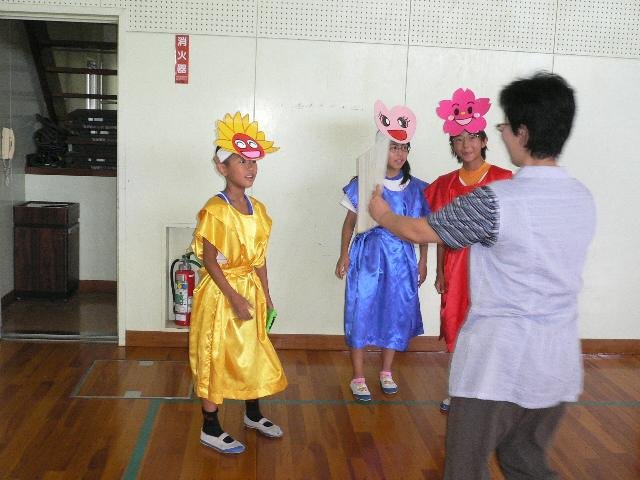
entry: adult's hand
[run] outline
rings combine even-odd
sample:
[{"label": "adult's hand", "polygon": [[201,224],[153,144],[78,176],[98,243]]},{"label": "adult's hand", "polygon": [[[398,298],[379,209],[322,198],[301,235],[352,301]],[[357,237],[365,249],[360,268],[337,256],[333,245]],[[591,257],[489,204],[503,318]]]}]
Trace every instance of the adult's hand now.
[{"label": "adult's hand", "polygon": [[446,283],[444,275],[440,273],[436,274],[436,279],[434,285],[436,290],[438,294],[442,294],[446,292]]},{"label": "adult's hand", "polygon": [[383,186],[377,185],[372,194],[369,204],[369,211],[374,220],[380,224],[381,224],[380,219],[385,215],[391,212],[390,208],[388,204],[382,196]]}]

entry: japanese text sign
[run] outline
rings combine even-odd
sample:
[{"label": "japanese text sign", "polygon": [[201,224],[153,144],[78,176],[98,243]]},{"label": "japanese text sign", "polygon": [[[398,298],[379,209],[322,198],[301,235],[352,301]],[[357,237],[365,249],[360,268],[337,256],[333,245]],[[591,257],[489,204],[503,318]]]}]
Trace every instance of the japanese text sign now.
[{"label": "japanese text sign", "polygon": [[176,54],[175,69],[175,83],[180,84],[188,84],[189,72],[189,35],[182,35],[175,35],[175,50]]}]

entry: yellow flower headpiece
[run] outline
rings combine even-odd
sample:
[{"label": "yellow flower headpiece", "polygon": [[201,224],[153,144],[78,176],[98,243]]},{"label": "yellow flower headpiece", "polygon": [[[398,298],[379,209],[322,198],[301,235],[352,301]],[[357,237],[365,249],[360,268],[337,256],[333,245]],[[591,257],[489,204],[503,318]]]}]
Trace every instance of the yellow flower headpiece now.
[{"label": "yellow flower headpiece", "polygon": [[266,140],[265,134],[260,130],[256,121],[250,123],[249,115],[242,116],[240,112],[236,112],[233,118],[229,113],[225,114],[224,119],[216,121],[217,131],[217,138],[215,144],[227,151],[232,153],[236,153],[249,160],[257,160],[263,158],[267,153],[271,153],[277,151],[278,147],[273,146],[274,142]]}]

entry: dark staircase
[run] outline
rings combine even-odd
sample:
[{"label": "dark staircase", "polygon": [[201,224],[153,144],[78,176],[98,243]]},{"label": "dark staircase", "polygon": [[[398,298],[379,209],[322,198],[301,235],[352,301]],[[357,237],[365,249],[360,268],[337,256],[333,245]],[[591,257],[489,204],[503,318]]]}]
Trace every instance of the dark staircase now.
[{"label": "dark staircase", "polygon": [[[57,158],[45,155],[32,154],[28,158],[27,173],[41,173],[71,175],[91,175],[114,176],[117,166],[117,110],[105,110],[97,108],[69,108],[67,99],[94,99],[113,103],[117,102],[117,95],[112,95],[82,91],[67,92],[63,90],[62,75],[74,75],[117,76],[117,70],[100,68],[81,68],[56,64],[55,50],[91,52],[98,54],[117,54],[117,43],[91,40],[63,39],[51,39],[46,22],[40,21],[24,21],[25,27],[48,114],[51,123],[43,124],[43,128],[51,128],[52,124],[56,126],[57,133],[56,138],[60,141],[60,131],[68,133],[63,137],[64,147],[57,145],[57,150],[65,152]],[[51,147],[51,145],[39,145],[37,135],[34,139],[39,150]],[[50,134],[38,138],[51,138]]]}]

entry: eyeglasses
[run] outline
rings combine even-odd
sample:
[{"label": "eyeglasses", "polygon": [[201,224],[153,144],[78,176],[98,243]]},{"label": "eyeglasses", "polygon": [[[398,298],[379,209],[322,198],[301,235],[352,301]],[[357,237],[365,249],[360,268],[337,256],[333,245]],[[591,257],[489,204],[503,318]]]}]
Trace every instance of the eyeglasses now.
[{"label": "eyeglasses", "polygon": [[495,128],[500,132],[502,132],[505,127],[509,125],[509,123],[507,122],[502,122],[504,123],[499,123],[495,125]]},{"label": "eyeglasses", "polygon": [[409,152],[410,150],[410,146],[403,144],[404,145],[391,144],[389,147],[389,151],[392,152]]},{"label": "eyeglasses", "polygon": [[478,133],[470,133],[472,134],[464,135],[460,135],[452,138],[451,141],[452,144],[459,145],[466,139],[470,141],[481,140],[482,138],[480,134]]}]

